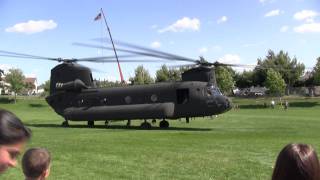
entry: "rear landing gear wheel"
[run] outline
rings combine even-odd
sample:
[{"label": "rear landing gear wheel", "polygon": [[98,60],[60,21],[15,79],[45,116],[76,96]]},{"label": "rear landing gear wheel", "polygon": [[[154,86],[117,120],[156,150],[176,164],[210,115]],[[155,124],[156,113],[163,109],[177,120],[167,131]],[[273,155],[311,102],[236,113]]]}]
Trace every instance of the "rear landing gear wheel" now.
[{"label": "rear landing gear wheel", "polygon": [[149,122],[145,121],[146,122],[141,123],[140,127],[143,129],[151,129],[152,126],[151,125]]},{"label": "rear landing gear wheel", "polygon": [[153,119],[152,122],[152,124],[156,124],[156,119]]},{"label": "rear landing gear wheel", "polygon": [[88,121],[88,127],[93,128],[94,126],[94,121],[92,120],[93,121]]},{"label": "rear landing gear wheel", "polygon": [[66,120],[63,122],[62,122],[61,126],[64,127],[69,127],[68,121]]},{"label": "rear landing gear wheel", "polygon": [[169,122],[165,120],[162,120],[159,125],[161,129],[162,128],[168,128],[169,126]]},{"label": "rear landing gear wheel", "polygon": [[186,123],[189,123],[189,117],[186,117]]},{"label": "rear landing gear wheel", "polygon": [[131,126],[131,122],[130,118],[127,122],[126,126],[129,127]]},{"label": "rear landing gear wheel", "polygon": [[108,127],[109,124],[109,120],[106,120],[105,122],[105,126]]}]

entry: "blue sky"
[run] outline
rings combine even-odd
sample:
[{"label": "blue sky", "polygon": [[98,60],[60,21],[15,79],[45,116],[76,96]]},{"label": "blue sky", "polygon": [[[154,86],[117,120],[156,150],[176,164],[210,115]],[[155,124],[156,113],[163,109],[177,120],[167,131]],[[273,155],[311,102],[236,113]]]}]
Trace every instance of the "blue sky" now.
[{"label": "blue sky", "polygon": [[[61,0],[30,0],[26,1],[18,0],[0,0],[0,50],[4,50],[53,57],[66,57],[71,58],[92,57],[104,55],[112,55],[112,52],[75,46],[71,43],[77,42],[101,45],[101,42],[92,41],[92,39],[107,36],[105,29],[101,21],[92,21],[98,13],[100,8],[104,10],[114,39],[132,43],[159,50],[194,58],[203,55],[207,60],[231,63],[255,64],[257,58],[264,57],[269,49],[277,51],[282,49],[289,52],[290,57],[296,56],[299,61],[310,67],[314,66],[316,58],[320,56],[320,2],[316,0],[244,0],[234,1],[203,0],[199,1],[173,0],[150,1],[144,0],[129,1],[119,0],[92,0],[88,1],[74,0],[65,1]],[[41,83],[50,78],[50,69],[55,66],[55,62],[24,59],[19,60],[10,58],[0,57],[0,68],[5,69],[11,67],[21,68],[27,76],[36,76]],[[120,79],[116,64],[103,64],[83,63],[88,66],[103,71],[93,73],[95,78],[106,78],[111,80]],[[134,68],[141,64],[121,64],[125,80],[134,75]],[[144,64],[152,75],[162,64]]]}]

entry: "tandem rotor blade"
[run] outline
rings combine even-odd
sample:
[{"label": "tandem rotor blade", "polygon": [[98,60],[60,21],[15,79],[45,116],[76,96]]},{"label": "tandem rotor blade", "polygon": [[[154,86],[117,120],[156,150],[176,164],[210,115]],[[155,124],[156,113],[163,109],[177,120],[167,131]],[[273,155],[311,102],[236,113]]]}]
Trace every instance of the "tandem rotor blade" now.
[{"label": "tandem rotor blade", "polygon": [[[142,50],[144,52],[153,53],[155,55],[159,55],[163,57],[167,57],[171,59],[176,59],[176,58],[180,59],[189,60],[189,62],[195,62],[196,60],[186,57],[185,57],[178,55],[161,51],[145,47],[137,45],[130,43],[128,43],[116,40],[115,42],[117,46],[118,45],[135,49]],[[107,43],[111,43],[112,42],[108,39],[105,39]],[[97,40],[99,39],[95,39],[93,40]]]},{"label": "tandem rotor blade", "polygon": [[54,58],[39,56],[33,55],[22,53],[12,52],[8,51],[0,50],[0,56],[4,57],[19,58],[37,59],[47,60],[58,61],[61,59],[59,58]]},{"label": "tandem rotor blade", "polygon": [[[129,53],[135,54],[143,56],[147,56],[161,59],[165,59],[173,61],[181,61],[192,62],[196,62],[196,60],[192,60],[180,57],[169,57],[165,55],[160,55],[147,52],[133,50],[118,48],[116,48],[117,51]],[[104,46],[100,45],[96,45],[81,43],[73,43],[73,45],[85,47],[94,48],[98,48],[102,49],[113,50],[113,48],[111,47]]]}]

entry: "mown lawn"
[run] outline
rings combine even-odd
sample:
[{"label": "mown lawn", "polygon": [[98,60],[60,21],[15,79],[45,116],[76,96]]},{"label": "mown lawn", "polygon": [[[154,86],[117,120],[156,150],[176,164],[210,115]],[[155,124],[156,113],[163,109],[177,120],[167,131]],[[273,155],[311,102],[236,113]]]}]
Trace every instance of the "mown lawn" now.
[{"label": "mown lawn", "polygon": [[[0,107],[11,110],[19,116],[33,131],[33,137],[28,147],[42,146],[47,148],[52,152],[53,160],[50,179],[161,179],[270,179],[276,156],[283,146],[291,142],[311,143],[320,152],[320,99],[311,99],[299,98],[289,100],[290,108],[286,111],[278,106],[274,109],[263,108],[264,99],[234,99],[234,103],[239,105],[240,110],[232,110],[215,118],[197,118],[187,125],[184,120],[170,121],[171,128],[164,130],[157,128],[150,130],[141,130],[135,127],[129,129],[121,127],[126,122],[113,122],[111,128],[105,128],[102,122],[96,123],[96,128],[87,128],[84,122],[80,123],[71,122],[71,128],[59,127],[63,119],[54,113],[44,100],[38,99],[19,100],[17,104],[13,104],[2,99],[0,103]],[[21,168],[20,166],[0,176],[1,179],[23,179]],[[137,126],[141,123],[137,121],[132,125]]]}]

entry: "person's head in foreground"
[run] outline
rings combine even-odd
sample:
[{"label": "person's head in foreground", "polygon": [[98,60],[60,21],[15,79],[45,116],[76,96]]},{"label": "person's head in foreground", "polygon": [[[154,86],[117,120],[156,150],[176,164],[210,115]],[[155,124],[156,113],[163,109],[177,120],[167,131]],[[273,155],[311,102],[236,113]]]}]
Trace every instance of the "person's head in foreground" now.
[{"label": "person's head in foreground", "polygon": [[320,180],[320,167],[318,158],[316,152],[311,145],[304,144],[287,144],[281,151],[277,158],[272,177],[272,180]]},{"label": "person's head in foreground", "polygon": [[7,169],[11,167],[15,167],[17,164],[17,157],[22,151],[26,143],[31,136],[31,132],[28,128],[24,126],[20,119],[17,117],[12,113],[6,110],[0,109],[0,174],[7,170]]},{"label": "person's head in foreground", "polygon": [[50,171],[50,163],[51,159],[50,154],[46,149],[42,148],[32,148],[28,150],[27,150],[22,159],[22,167],[24,175],[26,180],[42,180],[46,179],[49,175]]}]

